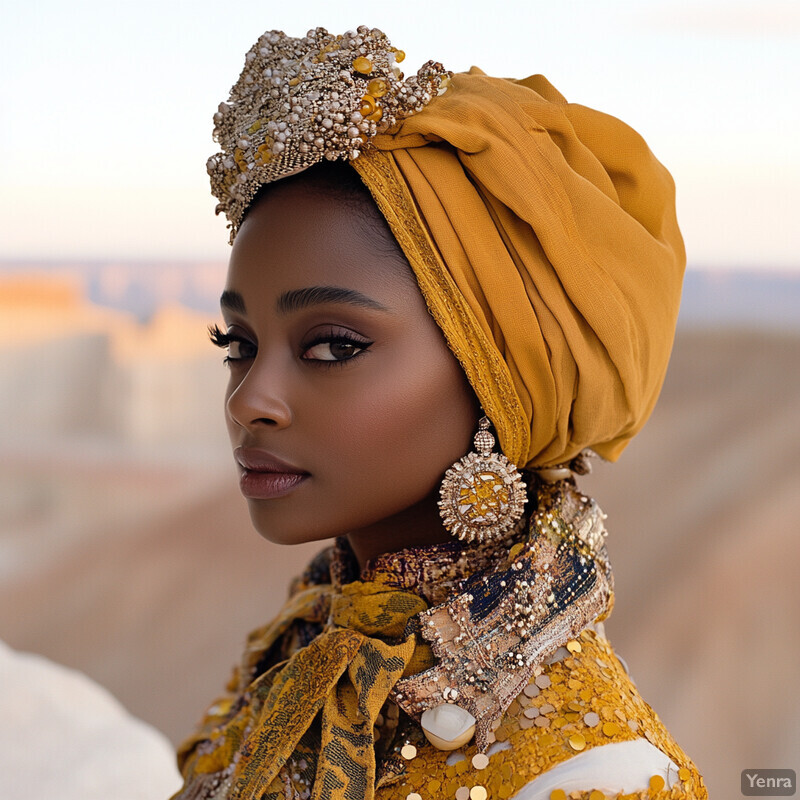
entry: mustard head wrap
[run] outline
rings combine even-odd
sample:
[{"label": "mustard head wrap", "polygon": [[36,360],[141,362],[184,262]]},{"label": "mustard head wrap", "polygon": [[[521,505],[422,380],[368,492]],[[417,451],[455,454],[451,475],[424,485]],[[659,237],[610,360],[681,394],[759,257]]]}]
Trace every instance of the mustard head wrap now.
[{"label": "mustard head wrap", "polygon": [[476,69],[454,76],[449,91],[371,142],[374,146],[353,162],[410,261],[428,305],[496,428],[505,454],[517,464],[539,468],[567,462],[586,448],[614,461],[651,414],[663,381],[672,345],[686,255],[676,220],[673,180],[637,133],[616,118],[566,101],[541,75],[519,80],[494,79]]}]

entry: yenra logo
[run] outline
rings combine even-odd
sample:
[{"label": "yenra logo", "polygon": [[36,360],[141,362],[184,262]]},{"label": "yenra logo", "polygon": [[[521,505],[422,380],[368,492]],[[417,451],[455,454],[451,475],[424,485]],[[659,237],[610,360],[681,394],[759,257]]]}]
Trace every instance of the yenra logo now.
[{"label": "yenra logo", "polygon": [[796,791],[796,775],[794,770],[788,769],[765,769],[761,770],[747,769],[741,772],[741,793],[746,796],[765,796],[770,797],[793,796]]}]

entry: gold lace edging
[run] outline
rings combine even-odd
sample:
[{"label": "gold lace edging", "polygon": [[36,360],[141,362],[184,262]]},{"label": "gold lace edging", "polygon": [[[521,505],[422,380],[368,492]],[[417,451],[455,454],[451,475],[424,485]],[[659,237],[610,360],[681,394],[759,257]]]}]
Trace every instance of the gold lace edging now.
[{"label": "gold lace edging", "polygon": [[449,347],[459,361],[485,412],[496,428],[504,454],[515,464],[524,465],[527,460],[530,438],[530,427],[507,366],[494,345],[486,336],[449,272],[425,225],[411,193],[392,154],[370,148],[350,163],[366,185],[412,267],[430,312],[444,334]]}]

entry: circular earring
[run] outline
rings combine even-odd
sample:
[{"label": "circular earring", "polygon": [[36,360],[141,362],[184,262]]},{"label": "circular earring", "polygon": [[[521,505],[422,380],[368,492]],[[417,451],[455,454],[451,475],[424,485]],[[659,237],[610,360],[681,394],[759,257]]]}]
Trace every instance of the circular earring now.
[{"label": "circular earring", "polygon": [[483,541],[496,537],[512,528],[522,516],[526,499],[526,486],[517,468],[501,453],[494,453],[495,438],[489,430],[490,422],[485,415],[479,422],[479,428],[472,442],[476,452],[470,452],[449,468],[445,475],[440,488],[439,509],[445,528],[460,539],[467,542]]}]

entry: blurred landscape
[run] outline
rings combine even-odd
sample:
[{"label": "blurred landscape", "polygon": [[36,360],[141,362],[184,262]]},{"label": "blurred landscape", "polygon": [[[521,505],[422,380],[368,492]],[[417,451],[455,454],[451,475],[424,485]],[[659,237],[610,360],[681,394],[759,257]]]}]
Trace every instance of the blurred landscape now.
[{"label": "blurred landscape", "polygon": [[[248,630],[266,621],[283,602],[289,580],[321,545],[283,548],[267,543],[252,530],[237,484],[221,417],[225,375],[220,352],[208,345],[205,326],[214,321],[225,265],[208,263],[6,263],[0,263],[0,307],[9,333],[0,344],[0,640],[80,669],[112,691],[133,713],[157,726],[176,742],[188,732],[206,705],[222,689]],[[738,797],[740,771],[746,767],[797,769],[800,749],[800,697],[795,687],[800,655],[800,490],[800,274],[696,270],[688,272],[675,350],[661,399],[648,425],[615,466],[600,464],[582,483],[608,513],[609,546],[617,582],[616,607],[606,629],[641,690],[706,776],[713,797]]]}]

